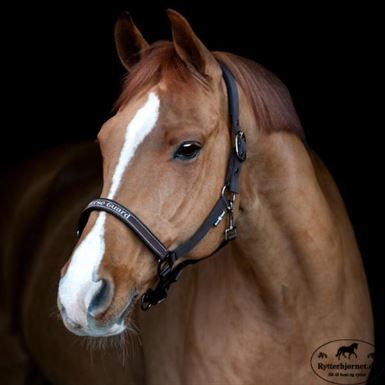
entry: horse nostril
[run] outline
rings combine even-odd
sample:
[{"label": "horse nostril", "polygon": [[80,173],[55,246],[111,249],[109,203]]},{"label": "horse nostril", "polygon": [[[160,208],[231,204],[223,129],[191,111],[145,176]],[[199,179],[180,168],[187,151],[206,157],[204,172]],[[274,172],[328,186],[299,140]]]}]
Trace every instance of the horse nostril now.
[{"label": "horse nostril", "polygon": [[91,301],[88,308],[88,313],[94,318],[100,315],[106,310],[107,310],[111,303],[113,295],[113,283],[108,279],[102,279],[102,284],[98,291],[96,292]]}]

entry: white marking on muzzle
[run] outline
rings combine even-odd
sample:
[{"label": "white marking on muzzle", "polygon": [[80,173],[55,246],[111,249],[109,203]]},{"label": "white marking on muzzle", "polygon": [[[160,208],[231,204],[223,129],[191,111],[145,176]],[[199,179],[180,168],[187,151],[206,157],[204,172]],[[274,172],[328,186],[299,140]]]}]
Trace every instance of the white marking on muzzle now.
[{"label": "white marking on muzzle", "polygon": [[[106,213],[100,212],[93,227],[84,239],[75,250],[72,257],[66,273],[60,281],[59,288],[59,300],[64,307],[68,317],[73,321],[79,323],[82,327],[86,327],[87,323],[87,309],[92,299],[101,286],[102,282],[97,280],[96,273],[102,260],[105,251],[104,232],[104,226],[106,217]],[[136,150],[140,144],[156,125],[159,113],[159,106],[160,102],[158,96],[153,92],[149,93],[146,104],[138,110],[126,129],[124,141],[117,164],[115,168],[110,189],[107,198],[113,199],[119,187],[125,171]]]}]

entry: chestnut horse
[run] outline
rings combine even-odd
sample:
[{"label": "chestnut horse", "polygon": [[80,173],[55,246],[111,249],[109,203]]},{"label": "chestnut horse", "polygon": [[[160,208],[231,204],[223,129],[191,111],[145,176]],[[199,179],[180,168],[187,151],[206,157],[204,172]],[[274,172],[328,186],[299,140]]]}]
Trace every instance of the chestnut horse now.
[{"label": "chestnut horse", "polygon": [[[114,116],[104,124],[98,135],[101,157],[97,144],[80,144],[71,148],[58,149],[19,170],[17,181],[7,178],[7,192],[3,193],[0,337],[1,383],[10,385],[36,381],[39,374],[53,384],[134,384],[159,385],[184,384],[317,385],[326,383],[311,370],[310,357],[320,345],[339,339],[359,339],[373,343],[372,312],[364,270],[352,228],[336,185],[321,160],[305,144],[302,130],[288,91],[274,75],[252,61],[227,53],[209,51],[180,14],[168,10],[172,31],[172,41],[148,45],[129,17],[125,15],[118,20],[115,33],[118,55],[129,73]],[[115,200],[130,209],[170,251],[177,248],[196,232],[218,200],[225,178],[228,160],[233,148],[227,90],[219,63],[224,63],[236,80],[239,96],[240,124],[247,139],[247,156],[240,175],[239,190],[233,208],[238,237],[217,252],[228,224],[228,217],[222,218],[184,258],[196,261],[211,256],[185,269],[178,282],[172,286],[165,301],[145,312],[140,309],[140,298],[158,279],[156,259],[140,238],[115,217],[105,212],[92,211],[79,240],[74,233],[80,213],[89,200],[99,196]],[[62,322],[54,315],[57,300]]]}]

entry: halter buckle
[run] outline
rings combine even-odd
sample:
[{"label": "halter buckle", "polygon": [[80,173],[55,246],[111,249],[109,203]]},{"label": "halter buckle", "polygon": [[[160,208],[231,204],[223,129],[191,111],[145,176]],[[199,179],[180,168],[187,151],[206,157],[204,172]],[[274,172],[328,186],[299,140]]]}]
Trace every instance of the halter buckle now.
[{"label": "halter buckle", "polygon": [[168,276],[170,273],[172,269],[172,262],[170,258],[168,257],[165,259],[158,259],[158,275],[161,280],[165,280]]},{"label": "halter buckle", "polygon": [[245,161],[247,156],[246,151],[246,138],[244,132],[241,130],[237,132],[235,136],[235,151],[238,158],[241,162]]},{"label": "halter buckle", "polygon": [[159,304],[164,301],[167,297],[169,285],[174,282],[179,278],[181,271],[177,274],[172,268],[173,263],[175,256],[170,252],[165,259],[157,259],[158,265],[158,274],[159,280],[157,286],[153,289],[148,289],[143,295],[141,299],[141,310],[148,310],[152,307],[150,306]]}]

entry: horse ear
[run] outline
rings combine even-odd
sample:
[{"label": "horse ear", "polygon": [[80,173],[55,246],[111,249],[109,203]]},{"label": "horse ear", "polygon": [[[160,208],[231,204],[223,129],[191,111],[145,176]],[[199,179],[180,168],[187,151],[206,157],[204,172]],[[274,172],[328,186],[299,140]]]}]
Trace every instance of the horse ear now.
[{"label": "horse ear", "polygon": [[130,71],[132,66],[140,60],[143,50],[149,46],[138,29],[133,22],[132,18],[128,12],[124,12],[119,17],[115,25],[115,42],[116,48],[120,61],[127,70]]},{"label": "horse ear", "polygon": [[167,12],[171,25],[174,47],[178,55],[187,66],[197,71],[203,75],[207,75],[211,77],[220,74],[218,64],[211,53],[195,34],[187,20],[179,13],[168,8]]}]

